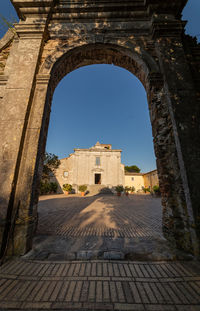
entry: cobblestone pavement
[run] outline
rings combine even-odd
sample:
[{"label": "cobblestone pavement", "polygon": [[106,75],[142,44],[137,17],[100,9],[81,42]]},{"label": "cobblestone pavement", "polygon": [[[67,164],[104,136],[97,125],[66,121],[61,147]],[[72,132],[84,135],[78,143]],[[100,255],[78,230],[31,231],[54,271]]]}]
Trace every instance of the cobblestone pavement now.
[{"label": "cobblestone pavement", "polygon": [[200,268],[199,263],[194,262],[139,262],[117,261],[100,261],[50,262],[16,260],[5,263],[0,269],[0,310],[66,310],[138,310],[165,311],[176,310],[187,311],[191,310],[195,311],[200,310]]},{"label": "cobblestone pavement", "polygon": [[80,197],[76,195],[66,196],[59,195],[41,197],[38,210],[39,214],[39,219],[37,232],[34,241],[33,249],[25,258],[43,260],[65,260],[106,259],[160,260],[175,259],[175,255],[170,249],[162,234],[162,213],[161,200],[158,198],[154,198],[149,195],[134,195],[118,197],[111,195],[99,195],[87,197]]}]

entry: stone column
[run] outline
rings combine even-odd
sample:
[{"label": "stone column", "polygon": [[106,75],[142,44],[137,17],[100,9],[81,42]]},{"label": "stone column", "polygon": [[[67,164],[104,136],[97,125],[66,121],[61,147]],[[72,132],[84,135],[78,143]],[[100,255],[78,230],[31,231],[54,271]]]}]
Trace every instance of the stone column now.
[{"label": "stone column", "polygon": [[179,248],[197,254],[199,250],[197,237],[195,229],[195,214],[197,213],[200,195],[197,191],[197,186],[194,181],[199,180],[200,165],[197,158],[200,153],[200,142],[193,142],[193,137],[200,137],[197,133],[199,129],[196,118],[199,114],[199,110],[195,96],[195,92],[189,68],[186,59],[181,37],[184,25],[182,21],[176,20],[170,16],[156,15],[152,20],[152,35],[155,42],[155,48],[164,82],[163,89],[158,92],[153,91],[154,94],[151,100],[151,109],[155,118],[152,122],[159,177],[163,199],[164,212],[163,221],[163,225],[165,236],[169,238]]},{"label": "stone column", "polygon": [[[35,88],[35,82],[39,58],[41,51],[43,39],[45,31],[46,19],[40,20],[39,24],[27,19],[26,22],[21,22],[15,26],[16,30],[16,36],[7,61],[4,73],[8,78],[3,98],[0,104],[1,134],[1,152],[0,167],[1,189],[0,193],[1,201],[1,216],[2,235],[0,239],[2,243],[1,256],[3,256],[8,245],[8,239],[12,240],[12,234],[14,237],[14,223],[21,213],[20,210],[24,208],[24,197],[31,193],[25,182],[18,190],[18,182],[23,177],[19,174],[23,171],[26,176],[26,182],[32,174],[21,167],[22,162],[27,156],[27,160],[32,161],[31,154],[27,154],[27,150],[24,149],[28,130],[30,136],[30,132],[38,131],[37,125],[33,124],[32,128],[28,128],[32,101]],[[12,243],[12,249],[14,254],[18,253],[21,254],[25,252],[26,246],[26,235],[22,229],[21,236],[16,245]],[[37,140],[33,143],[37,144]]]}]

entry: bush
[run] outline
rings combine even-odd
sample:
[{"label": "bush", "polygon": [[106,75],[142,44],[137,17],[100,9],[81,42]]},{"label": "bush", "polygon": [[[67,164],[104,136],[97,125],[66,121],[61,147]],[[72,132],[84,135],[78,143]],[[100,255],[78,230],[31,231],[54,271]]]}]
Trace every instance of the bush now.
[{"label": "bush", "polygon": [[149,192],[150,194],[150,188],[148,187],[142,187],[143,192],[145,193]]},{"label": "bush", "polygon": [[58,184],[55,182],[50,182],[50,192],[56,193],[57,192]]},{"label": "bush", "polygon": [[161,194],[160,189],[161,188],[157,185],[155,185],[154,187],[153,185],[153,190],[156,195],[160,195]]},{"label": "bush", "polygon": [[58,186],[56,182],[50,182],[50,183],[46,181],[41,181],[40,186],[40,194],[43,195],[45,194],[56,193]]},{"label": "bush", "polygon": [[64,191],[71,192],[72,190],[72,185],[70,184],[63,184],[63,189]]},{"label": "bush", "polygon": [[125,188],[125,192],[127,192],[131,191],[131,187],[127,186],[125,186],[124,190]]},{"label": "bush", "polygon": [[122,185],[117,185],[115,188],[116,192],[120,193],[119,192],[121,193],[122,191],[123,193],[124,189]]},{"label": "bush", "polygon": [[135,192],[135,187],[133,185],[131,188],[131,192]]},{"label": "bush", "polygon": [[87,189],[87,185],[80,185],[79,188],[80,193],[81,192],[85,192]]}]

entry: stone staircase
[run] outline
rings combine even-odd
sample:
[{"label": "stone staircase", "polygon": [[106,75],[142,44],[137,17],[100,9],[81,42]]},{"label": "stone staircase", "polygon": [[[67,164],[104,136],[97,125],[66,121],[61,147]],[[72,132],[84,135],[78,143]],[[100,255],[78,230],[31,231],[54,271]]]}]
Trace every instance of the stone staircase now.
[{"label": "stone staircase", "polygon": [[87,189],[89,192],[88,196],[89,195],[105,194],[109,194],[111,195],[113,194],[112,190],[105,185],[94,184],[96,185],[92,185],[88,186],[88,189]]}]

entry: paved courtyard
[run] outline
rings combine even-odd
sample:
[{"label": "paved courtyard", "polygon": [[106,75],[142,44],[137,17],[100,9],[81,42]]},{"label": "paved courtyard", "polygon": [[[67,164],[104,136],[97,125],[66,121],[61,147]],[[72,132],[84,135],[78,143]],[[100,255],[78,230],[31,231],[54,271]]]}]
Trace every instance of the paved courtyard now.
[{"label": "paved courtyard", "polygon": [[147,238],[151,239],[155,236],[162,236],[162,210],[160,198],[153,198],[149,195],[132,195],[119,197],[112,195],[99,195],[86,197],[57,195],[58,196],[44,196],[40,198],[39,207],[39,221],[37,234],[54,234],[65,237],[71,236],[75,237],[82,236],[97,236]]},{"label": "paved courtyard", "polygon": [[33,250],[26,257],[30,259],[49,260],[57,260],[110,259],[153,260],[173,259],[175,255],[170,249],[162,234],[162,210],[160,198],[154,198],[149,195],[132,195],[119,197],[112,195],[99,195],[82,197],[75,195],[66,196],[62,195],[46,196],[41,197],[38,210],[39,214],[38,228],[34,240]]},{"label": "paved courtyard", "polygon": [[[198,261],[172,260],[167,261],[166,259],[173,259],[173,255],[168,248],[161,232],[161,219],[162,211],[159,199],[142,196],[117,197],[113,196],[95,196],[81,198],[77,196],[50,196],[41,198],[39,206],[39,218],[38,229],[35,237],[33,250],[23,257],[10,260],[0,267],[0,310],[85,310],[113,310],[160,311],[164,310],[200,311],[200,266]],[[159,256],[164,259],[158,261]],[[67,260],[69,253],[71,257]]]},{"label": "paved courtyard", "polygon": [[91,310],[134,310],[138,311],[143,310],[160,311],[165,310],[196,311],[200,311],[200,268],[198,263],[190,262],[139,262],[117,261],[82,261],[60,262],[15,260],[7,263],[0,269],[0,310]]}]

